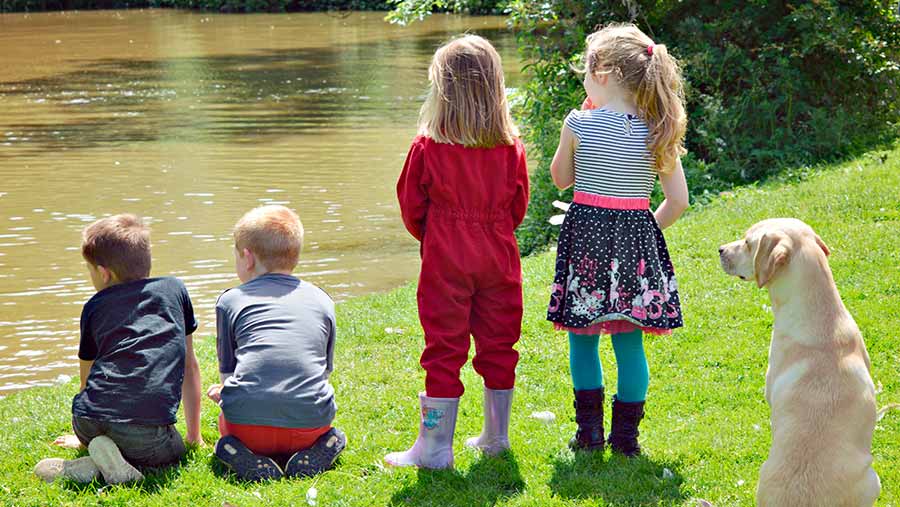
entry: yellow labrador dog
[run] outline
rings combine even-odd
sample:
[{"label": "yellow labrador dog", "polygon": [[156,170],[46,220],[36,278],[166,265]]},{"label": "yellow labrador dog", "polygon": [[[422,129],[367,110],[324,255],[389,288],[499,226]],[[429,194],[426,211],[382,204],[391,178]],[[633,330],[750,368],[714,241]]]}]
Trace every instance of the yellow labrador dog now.
[{"label": "yellow labrador dog", "polygon": [[876,421],[875,389],[871,378],[869,357],[858,327],[840,299],[827,260],[829,248],[807,224],[795,219],[771,219],[754,224],[742,239],[719,247],[720,261],[725,272],[769,289],[774,317],[765,395],[771,410],[772,444],[768,459],[761,468],[756,503],[763,507],[781,507],[872,506],[880,493],[880,481],[872,466],[871,442]]}]

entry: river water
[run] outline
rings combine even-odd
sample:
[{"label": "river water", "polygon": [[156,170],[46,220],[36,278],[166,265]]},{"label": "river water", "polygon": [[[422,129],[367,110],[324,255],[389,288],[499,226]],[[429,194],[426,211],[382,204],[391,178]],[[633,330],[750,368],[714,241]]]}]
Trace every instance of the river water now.
[{"label": "river water", "polygon": [[231,226],[248,208],[267,203],[282,203],[297,210],[306,228],[306,246],[296,274],[325,288],[336,300],[395,287],[417,276],[419,247],[402,226],[393,188],[415,130],[415,122],[427,83],[426,71],[432,52],[451,35],[465,31],[490,37],[503,57],[510,88],[521,82],[513,35],[505,30],[504,18],[437,15],[405,28],[384,23],[382,13],[312,13],[269,15],[223,15],[164,10],[0,14],[0,395],[76,375],[80,308],[93,293],[80,252],[80,234],[85,225],[102,216],[128,211],[143,216],[152,228],[153,276],[174,275],[185,280],[201,324],[197,340],[214,335],[214,304],[221,291],[239,283],[233,271]]}]

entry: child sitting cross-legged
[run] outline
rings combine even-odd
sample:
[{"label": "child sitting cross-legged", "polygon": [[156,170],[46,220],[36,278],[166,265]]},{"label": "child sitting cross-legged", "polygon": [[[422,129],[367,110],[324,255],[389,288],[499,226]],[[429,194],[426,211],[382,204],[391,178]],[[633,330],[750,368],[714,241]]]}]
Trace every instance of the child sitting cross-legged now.
[{"label": "child sitting cross-legged", "polygon": [[236,274],[243,284],[223,292],[216,305],[217,327],[217,345],[221,383],[210,387],[206,395],[220,405],[219,429],[222,437],[216,444],[215,455],[243,480],[277,479],[283,476],[312,476],[330,468],[347,443],[343,432],[331,426],[336,410],[333,386],[328,382],[333,366],[335,335],[334,303],[326,293],[314,285],[291,275],[298,262],[303,239],[303,227],[297,215],[285,206],[269,205],[251,210],[240,219],[234,229]]}]

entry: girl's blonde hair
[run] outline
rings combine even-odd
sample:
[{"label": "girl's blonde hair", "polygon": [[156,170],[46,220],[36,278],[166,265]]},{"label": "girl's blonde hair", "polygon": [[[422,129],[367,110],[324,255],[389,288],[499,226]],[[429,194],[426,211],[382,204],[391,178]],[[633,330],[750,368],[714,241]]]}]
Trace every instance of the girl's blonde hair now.
[{"label": "girl's blonde hair", "polygon": [[657,44],[633,24],[612,24],[588,36],[584,71],[593,74],[612,73],[621,85],[631,94],[641,116],[649,126],[648,148],[655,158],[657,171],[666,173],[672,170],[678,157],[686,153],[683,144],[687,123],[682,74],[677,60],[668,53],[665,45]]},{"label": "girl's blonde hair", "polygon": [[466,35],[451,41],[436,51],[429,69],[430,89],[419,115],[419,134],[427,136],[440,143],[459,144],[470,147],[490,147],[513,144],[518,132],[511,118],[506,98],[504,78],[500,56],[487,40],[475,35]]}]

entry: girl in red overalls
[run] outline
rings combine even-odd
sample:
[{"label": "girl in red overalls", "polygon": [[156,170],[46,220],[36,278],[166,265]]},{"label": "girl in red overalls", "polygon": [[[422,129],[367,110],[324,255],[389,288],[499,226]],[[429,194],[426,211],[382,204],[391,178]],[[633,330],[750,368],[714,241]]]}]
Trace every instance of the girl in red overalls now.
[{"label": "girl in red overalls", "polygon": [[425,335],[425,348],[419,361],[426,372],[426,390],[418,396],[421,405],[419,435],[414,445],[408,451],[390,453],[384,458],[389,465],[447,469],[453,466],[452,444],[459,399],[465,390],[458,375],[468,356],[471,334],[474,338],[476,351],[472,366],[484,379],[484,427],[480,436],[469,439],[466,444],[495,455],[509,448],[508,429],[518,352],[513,348],[520,335],[522,312],[522,280],[519,253],[513,232],[525,216],[528,200],[528,177],[525,152],[509,113],[500,57],[488,41],[472,34],[451,41],[436,52],[429,70],[430,90],[420,115],[419,136],[414,139],[397,186],[403,220],[410,233],[421,242],[422,263],[417,294],[419,316]]}]

